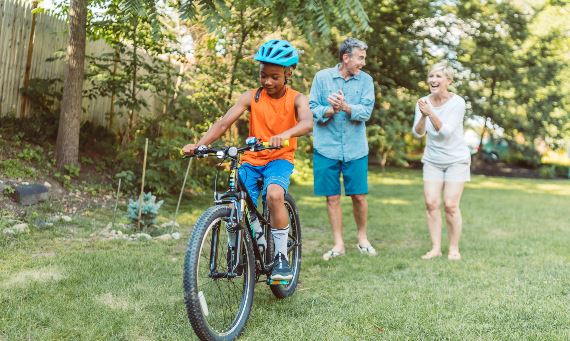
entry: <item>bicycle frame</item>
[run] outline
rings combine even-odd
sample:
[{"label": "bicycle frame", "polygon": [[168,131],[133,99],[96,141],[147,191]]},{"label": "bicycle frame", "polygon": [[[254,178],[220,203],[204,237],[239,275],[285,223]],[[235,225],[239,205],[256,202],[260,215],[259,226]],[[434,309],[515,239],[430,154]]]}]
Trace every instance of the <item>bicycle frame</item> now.
[{"label": "bicycle frame", "polygon": [[215,271],[217,258],[214,248],[217,250],[217,233],[215,233],[216,242],[213,241],[210,263],[211,276],[214,278],[227,277],[234,277],[238,275],[234,270],[239,267],[241,258],[236,256],[241,254],[241,243],[243,238],[242,234],[245,226],[250,234],[253,245],[254,255],[258,269],[261,273],[266,275],[270,274],[271,267],[272,263],[266,264],[259,250],[254,228],[250,223],[250,220],[246,218],[246,210],[250,211],[247,214],[255,214],[259,220],[261,224],[269,224],[261,212],[259,212],[241,180],[237,172],[241,158],[239,153],[236,157],[231,157],[230,172],[228,182],[228,190],[223,193],[215,193],[214,205],[231,205],[231,222],[227,222],[227,225],[234,229],[237,235],[235,243],[233,246],[235,252],[232,256],[231,267],[232,271],[224,275]]}]

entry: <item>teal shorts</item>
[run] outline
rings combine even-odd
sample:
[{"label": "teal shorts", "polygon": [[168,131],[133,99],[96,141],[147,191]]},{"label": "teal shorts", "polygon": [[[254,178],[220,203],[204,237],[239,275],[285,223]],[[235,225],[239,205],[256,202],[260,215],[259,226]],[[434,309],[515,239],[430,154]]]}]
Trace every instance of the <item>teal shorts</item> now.
[{"label": "teal shorts", "polygon": [[368,183],[367,179],[368,171],[368,156],[359,159],[346,162],[339,160],[330,159],[314,151],[313,156],[314,190],[315,195],[326,196],[341,195],[340,177],[341,173],[343,177],[345,195],[349,195],[368,194]]}]

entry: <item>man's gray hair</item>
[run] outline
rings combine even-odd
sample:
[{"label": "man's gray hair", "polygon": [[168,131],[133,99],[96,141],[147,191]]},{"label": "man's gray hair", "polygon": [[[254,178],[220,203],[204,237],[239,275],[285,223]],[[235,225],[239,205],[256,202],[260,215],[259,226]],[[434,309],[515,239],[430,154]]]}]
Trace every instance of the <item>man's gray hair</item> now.
[{"label": "man's gray hair", "polygon": [[345,54],[349,54],[347,55],[352,56],[352,53],[354,48],[358,48],[364,50],[368,49],[368,45],[364,42],[360,40],[353,38],[348,38],[343,42],[342,42],[339,48],[339,59],[342,63],[344,53]]}]

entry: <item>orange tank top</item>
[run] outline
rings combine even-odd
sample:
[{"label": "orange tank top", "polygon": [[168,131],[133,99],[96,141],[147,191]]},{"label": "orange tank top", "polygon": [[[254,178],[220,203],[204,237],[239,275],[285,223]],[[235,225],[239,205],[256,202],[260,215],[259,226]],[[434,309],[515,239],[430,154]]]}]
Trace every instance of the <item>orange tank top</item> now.
[{"label": "orange tank top", "polygon": [[[257,89],[252,90],[251,107],[249,123],[249,136],[254,136],[266,143],[273,136],[281,133],[291,128],[297,124],[297,118],[295,104],[295,97],[300,93],[286,86],[286,91],[284,96],[278,99],[271,98],[264,89],[261,92],[258,102],[254,101]],[[286,160],[292,163],[294,162],[294,155],[297,145],[297,138],[290,138],[289,142],[289,146],[279,149],[256,152],[245,152],[241,160],[254,166],[261,166],[265,165],[271,161],[279,159]]]}]

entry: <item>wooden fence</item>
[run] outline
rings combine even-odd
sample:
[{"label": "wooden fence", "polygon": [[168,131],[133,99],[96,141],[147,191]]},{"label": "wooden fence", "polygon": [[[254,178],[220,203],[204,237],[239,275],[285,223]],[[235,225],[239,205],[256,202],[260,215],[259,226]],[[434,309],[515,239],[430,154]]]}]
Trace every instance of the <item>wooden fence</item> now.
[{"label": "wooden fence", "polygon": [[[0,118],[6,116],[13,116],[20,117],[28,115],[29,106],[25,106],[26,110],[22,111],[22,103],[25,99],[21,93],[24,82],[28,53],[28,48],[32,26],[32,0],[0,0]],[[29,78],[51,79],[56,78],[62,79],[65,71],[64,61],[60,59],[48,62],[47,59],[59,52],[64,53],[68,42],[68,27],[65,21],[45,13],[37,13],[35,20],[35,33],[33,39],[33,50]],[[83,104],[84,111],[82,120],[92,122],[97,125],[107,126],[107,119],[106,114],[111,106],[111,98],[99,98],[92,100],[84,99]],[[86,55],[100,54],[112,52],[112,48],[103,41],[87,41]],[[150,115],[157,102],[156,97],[149,93],[138,94],[148,99],[150,111],[144,110],[137,115],[144,116]],[[117,118],[115,128],[125,123],[125,118]]]}]

